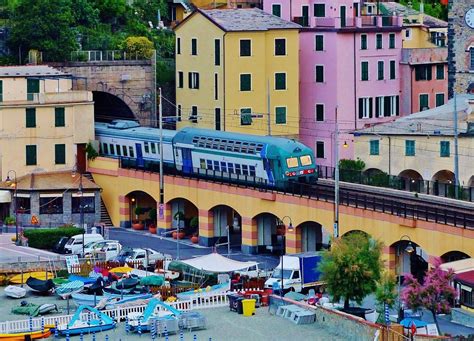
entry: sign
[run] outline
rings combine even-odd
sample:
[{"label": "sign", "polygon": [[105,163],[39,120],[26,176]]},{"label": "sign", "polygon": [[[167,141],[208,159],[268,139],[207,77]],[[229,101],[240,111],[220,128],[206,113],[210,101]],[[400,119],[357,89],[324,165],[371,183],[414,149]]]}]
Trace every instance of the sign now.
[{"label": "sign", "polygon": [[65,259],[68,273],[72,273],[73,266],[76,269],[78,269],[80,264],[79,262],[78,255],[73,255],[69,256],[66,256]]},{"label": "sign", "polygon": [[429,324],[426,326],[427,332],[428,335],[439,336],[438,330],[436,326],[436,324],[432,323],[433,324]]},{"label": "sign", "polygon": [[160,202],[159,207],[159,219],[162,220],[164,219],[164,204],[161,204]]},{"label": "sign", "polygon": [[32,225],[36,225],[40,223],[39,222],[38,218],[34,215],[32,215],[31,219],[31,223]]}]

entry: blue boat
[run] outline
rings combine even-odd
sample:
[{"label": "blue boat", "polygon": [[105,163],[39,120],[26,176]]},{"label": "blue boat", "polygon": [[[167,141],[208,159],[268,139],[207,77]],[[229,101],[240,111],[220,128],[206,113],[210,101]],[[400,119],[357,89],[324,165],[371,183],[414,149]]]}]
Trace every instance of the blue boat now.
[{"label": "blue boat", "polygon": [[97,306],[104,298],[107,301],[114,299],[120,298],[120,301],[125,302],[129,302],[134,300],[151,298],[152,294],[144,294],[124,295],[108,294],[103,296],[101,295],[90,295],[77,293],[73,293],[71,296],[76,306],[80,306],[84,305],[93,307]]},{"label": "blue boat", "polygon": [[109,330],[115,328],[116,324],[112,318],[96,309],[88,306],[80,306],[75,313],[71,319],[69,323],[60,325],[58,327],[58,332],[62,335],[75,335],[84,334]]},{"label": "blue boat", "polygon": [[96,282],[97,278],[87,277],[85,277],[77,275],[71,275],[68,277],[69,281],[80,281],[84,283],[84,285],[92,284]]},{"label": "blue boat", "polygon": [[78,293],[82,291],[84,288],[84,283],[79,280],[75,280],[64,284],[60,286],[55,289],[55,293],[59,296],[64,299],[68,296],[74,293]]},{"label": "blue boat", "polygon": [[[152,320],[157,319],[163,322],[167,320],[176,320],[183,313],[175,308],[167,304],[160,300],[153,298],[149,302],[143,313],[137,312],[132,312],[127,315],[130,327],[132,331],[138,331],[138,327],[140,324],[140,331],[149,331],[151,328],[151,324]],[[161,306],[167,310],[160,310],[159,308]],[[172,332],[172,330],[168,330],[168,332]]]}]

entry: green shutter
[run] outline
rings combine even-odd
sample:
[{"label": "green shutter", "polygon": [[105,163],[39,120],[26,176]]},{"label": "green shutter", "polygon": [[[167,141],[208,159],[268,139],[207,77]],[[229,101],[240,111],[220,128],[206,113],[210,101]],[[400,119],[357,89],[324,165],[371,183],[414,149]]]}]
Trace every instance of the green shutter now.
[{"label": "green shutter", "polygon": [[413,140],[406,140],[405,143],[405,155],[408,156],[415,156],[415,141]]},{"label": "green shutter", "polygon": [[324,36],[322,35],[316,35],[315,38],[315,50],[318,51],[323,51],[324,49]]},{"label": "green shutter", "polygon": [[275,55],[278,56],[282,56],[286,55],[286,39],[275,39]]},{"label": "green shutter", "polygon": [[317,67],[316,65],[316,82],[319,83],[323,83],[324,81],[324,67],[322,65],[318,65]]},{"label": "green shutter", "polygon": [[39,93],[39,80],[37,79],[27,79],[27,100],[33,100],[34,98],[34,94]]},{"label": "green shutter", "polygon": [[3,82],[4,81],[0,80],[0,102],[4,101],[3,100]]},{"label": "green shutter", "polygon": [[371,140],[370,143],[370,155],[379,155],[379,140]]},{"label": "green shutter", "polygon": [[396,78],[396,62],[394,61],[390,61],[390,79],[392,79],[392,80]]},{"label": "green shutter", "polygon": [[390,34],[389,37],[389,47],[390,49],[394,49],[395,47],[395,34]]},{"label": "green shutter", "polygon": [[[55,164],[65,164],[65,144],[56,144],[55,147]],[[117,148],[118,150],[120,149],[118,148]]]},{"label": "green shutter", "polygon": [[36,127],[36,109],[34,108],[26,108],[26,128],[32,128]]},{"label": "green shutter", "polygon": [[251,56],[251,40],[246,39],[244,40],[240,40],[240,56]]},{"label": "green shutter", "polygon": [[55,127],[64,127],[65,125],[65,108],[61,107],[57,107],[56,109],[55,107]]},{"label": "green shutter", "polygon": [[429,98],[427,94],[422,94],[419,96],[420,102],[420,106],[419,111],[422,111],[426,109],[424,108],[429,108]]},{"label": "green shutter", "polygon": [[215,65],[218,66],[220,65],[220,39],[215,39]]},{"label": "green shutter", "polygon": [[286,107],[277,107],[275,108],[276,120],[276,124],[286,124]]},{"label": "green shutter", "polygon": [[361,47],[359,47],[363,50],[366,50],[367,48],[367,35],[363,34],[365,35],[361,35]]},{"label": "green shutter", "polygon": [[275,76],[275,90],[285,90],[286,88],[286,74],[284,73],[276,73]]},{"label": "green shutter", "polygon": [[272,13],[274,16],[281,17],[281,5],[279,4],[273,4],[272,7]]},{"label": "green shutter", "polygon": [[37,163],[37,149],[36,145],[27,145],[26,148],[26,165],[36,165]]},{"label": "green shutter", "polygon": [[317,17],[324,17],[326,16],[325,11],[325,4],[314,4],[314,16]]},{"label": "green shutter", "polygon": [[251,75],[249,74],[241,74],[240,77],[240,91],[251,91]]},{"label": "green shutter", "polygon": [[192,55],[197,55],[197,39],[193,38],[192,41]]},{"label": "green shutter", "polygon": [[448,141],[440,141],[440,157],[450,157],[450,142]]},{"label": "green shutter", "polygon": [[317,104],[316,107],[316,121],[320,122],[324,121],[324,105],[322,104]]},{"label": "green shutter", "polygon": [[444,78],[444,64],[440,64],[442,65],[437,65],[436,68],[436,79],[441,80],[445,79]]},{"label": "green shutter", "polygon": [[382,49],[383,47],[382,38],[382,34],[377,34],[376,37],[376,48],[378,49]]},{"label": "green shutter", "polygon": [[251,125],[252,123],[251,109],[249,108],[243,108],[240,110],[241,114],[241,125]]},{"label": "green shutter", "polygon": [[384,78],[384,62],[382,61],[378,61],[378,80],[383,80]]},{"label": "green shutter", "polygon": [[445,99],[445,98],[444,94],[436,94],[436,107],[443,105],[444,105]]},{"label": "green shutter", "polygon": [[369,77],[368,76],[368,62],[362,62],[361,65],[361,80],[363,81],[367,81]]}]

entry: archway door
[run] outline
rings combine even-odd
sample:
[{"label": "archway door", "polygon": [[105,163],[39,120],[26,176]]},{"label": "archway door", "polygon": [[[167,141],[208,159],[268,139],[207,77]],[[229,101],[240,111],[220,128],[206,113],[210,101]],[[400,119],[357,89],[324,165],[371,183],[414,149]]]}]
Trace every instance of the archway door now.
[{"label": "archway door", "polygon": [[242,240],[241,231],[241,217],[233,208],[224,205],[220,205],[212,208],[213,215],[214,233],[215,243],[218,244],[229,242],[228,237],[230,237],[230,242],[231,248],[240,249]]},{"label": "archway door", "polygon": [[453,172],[449,170],[441,170],[434,174],[432,180],[434,182],[433,187],[434,194],[436,195],[448,197],[455,197],[455,176]]},{"label": "archway door", "polygon": [[138,223],[142,223],[145,227],[152,223],[156,224],[156,218],[152,219],[150,213],[151,210],[156,209],[157,205],[157,201],[153,197],[147,193],[142,191],[133,191],[126,195],[129,203],[129,220]]},{"label": "archway door", "polygon": [[281,223],[277,216],[269,213],[263,213],[258,215],[254,218],[256,222],[257,226],[258,249],[258,253],[270,252],[277,253],[281,253],[284,247],[284,233],[277,233],[282,230],[277,229],[278,226],[283,226],[283,223]]},{"label": "archway door", "polygon": [[189,236],[193,234],[198,232],[198,226],[191,226],[191,222],[194,217],[198,217],[198,209],[193,203],[186,199],[182,198],[177,198],[170,201],[169,203],[171,207],[172,227],[173,229],[182,228],[184,233]]},{"label": "archway door", "polygon": [[307,222],[300,224],[298,228],[301,230],[301,251],[304,252],[317,251],[321,250],[323,245],[322,242],[322,228],[321,224],[314,222]]},{"label": "archway door", "polygon": [[401,189],[406,190],[408,190],[414,192],[423,192],[425,191],[423,178],[420,173],[416,171],[411,169],[409,169],[402,171],[399,175],[400,180],[401,178]]},{"label": "archway door", "polygon": [[412,241],[411,244],[413,251],[409,253],[409,245],[410,241],[406,240],[401,240],[391,245],[394,249],[396,257],[396,267],[395,271],[397,275],[397,281],[399,284],[403,284],[405,274],[410,273],[421,282],[423,281],[424,275],[428,268],[428,254],[418,245]]}]

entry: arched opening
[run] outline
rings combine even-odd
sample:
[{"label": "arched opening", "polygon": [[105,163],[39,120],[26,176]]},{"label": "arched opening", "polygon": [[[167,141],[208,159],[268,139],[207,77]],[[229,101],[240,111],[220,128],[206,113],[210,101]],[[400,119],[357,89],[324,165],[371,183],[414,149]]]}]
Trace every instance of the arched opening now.
[{"label": "arched opening", "polygon": [[451,262],[469,258],[471,257],[467,254],[463,252],[459,251],[449,251],[441,256],[441,259],[443,263]]},{"label": "arched opening", "polygon": [[412,169],[408,169],[403,171],[397,176],[400,178],[400,189],[405,190],[406,190],[417,192],[422,192],[424,186],[423,178],[420,173]]},{"label": "arched opening", "polygon": [[410,273],[421,283],[423,282],[425,274],[428,268],[428,254],[416,243],[410,240],[403,239],[396,242],[391,245],[392,252],[395,254],[395,261],[397,278],[398,284],[403,284],[404,278],[404,274]]},{"label": "arched opening", "polygon": [[[253,218],[255,220],[257,227],[257,236],[258,240],[257,247],[257,253],[267,253],[269,252],[279,254],[284,250],[285,243],[285,239],[284,226],[278,217],[271,213],[261,213]],[[280,227],[283,226],[283,229]]]},{"label": "arched opening", "polygon": [[136,118],[132,111],[126,103],[120,98],[107,92],[99,91],[93,91],[94,108],[94,112],[95,120],[99,122],[109,122],[115,119],[122,119],[135,120]]},{"label": "arched opening", "polygon": [[472,176],[471,176],[468,182],[468,187],[474,187],[474,175]]},{"label": "arched opening", "polygon": [[222,247],[226,250],[228,246],[228,242],[231,250],[236,250],[240,251],[242,242],[242,230],[241,228],[242,224],[241,215],[231,207],[226,205],[219,205],[212,208],[211,209],[213,217],[214,237],[214,246],[218,248]]},{"label": "arched opening", "polygon": [[433,184],[433,191],[435,195],[444,196],[455,197],[455,176],[453,172],[449,170],[441,170],[434,174],[432,178]]},{"label": "arched opening", "polygon": [[365,170],[364,171],[364,176],[365,174],[368,178],[369,177],[384,173],[382,170],[375,168],[370,168]]},{"label": "arched opening", "polygon": [[130,224],[133,228],[138,230],[145,229],[151,224],[154,224],[156,227],[156,214],[157,202],[152,196],[145,192],[141,191],[133,191],[126,195],[129,205],[129,218]]},{"label": "arched opening", "polygon": [[299,233],[301,240],[301,251],[304,252],[318,251],[322,249],[323,246],[327,247],[327,244],[323,245],[323,240],[322,225],[316,222],[310,221],[299,224],[296,229],[298,235]]},{"label": "arched opening", "polygon": [[179,229],[185,236],[189,237],[199,232],[199,219],[198,208],[190,201],[186,199],[182,198],[175,198],[168,203],[171,205],[172,229],[174,230]]}]

